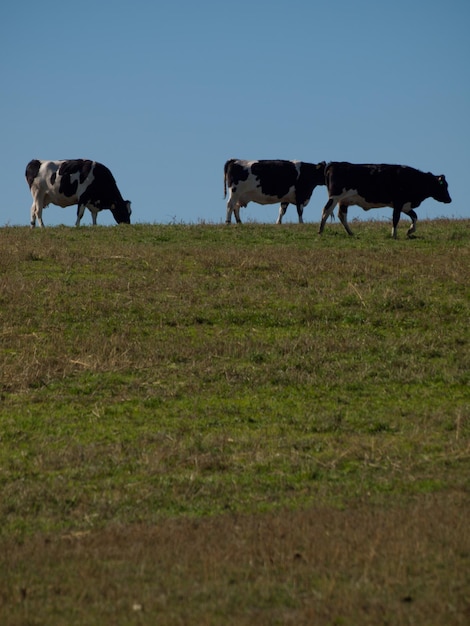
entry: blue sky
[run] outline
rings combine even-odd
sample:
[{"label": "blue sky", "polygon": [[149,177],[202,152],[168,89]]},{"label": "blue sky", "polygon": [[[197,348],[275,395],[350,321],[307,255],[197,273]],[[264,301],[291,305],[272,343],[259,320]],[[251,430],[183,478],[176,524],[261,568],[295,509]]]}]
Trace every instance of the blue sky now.
[{"label": "blue sky", "polygon": [[[470,218],[466,189],[470,163],[470,4],[468,0],[424,1],[339,0],[319,3],[312,0],[240,0],[235,3],[212,0],[126,1],[34,2],[24,1],[3,6],[0,24],[1,78],[0,110],[2,193],[0,225],[29,225],[31,197],[23,175],[29,159],[89,158],[103,162],[112,170],[123,196],[132,201],[134,223],[224,222],[223,166],[228,157],[300,159],[313,162],[335,160],[399,163],[446,175],[453,204],[442,205],[429,198],[418,210],[418,218],[451,217]],[[275,222],[278,208],[250,203],[241,213],[243,221]],[[43,214],[46,225],[75,224],[75,209],[49,206]],[[304,215],[306,221],[318,223],[326,197],[325,187],[316,189]],[[390,219],[390,208],[365,213],[357,207],[350,209],[350,217]],[[98,224],[115,223],[109,211],[98,215]],[[288,207],[287,221],[297,221],[295,207]],[[89,211],[81,224],[92,223]]]}]

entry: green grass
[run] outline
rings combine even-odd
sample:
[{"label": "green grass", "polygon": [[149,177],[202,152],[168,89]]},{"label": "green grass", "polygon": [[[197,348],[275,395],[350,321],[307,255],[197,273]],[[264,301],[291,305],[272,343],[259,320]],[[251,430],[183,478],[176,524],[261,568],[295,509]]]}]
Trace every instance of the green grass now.
[{"label": "green grass", "polygon": [[350,239],[339,225],[330,225],[319,238],[316,225],[273,226],[253,224],[236,227],[193,225],[29,229],[5,228],[0,231],[0,310],[2,340],[0,346],[0,543],[0,616],[9,615],[9,624],[185,623],[464,624],[470,611],[469,575],[470,399],[470,222],[438,220],[420,223],[417,239],[392,241],[386,223],[355,223],[356,236]]}]

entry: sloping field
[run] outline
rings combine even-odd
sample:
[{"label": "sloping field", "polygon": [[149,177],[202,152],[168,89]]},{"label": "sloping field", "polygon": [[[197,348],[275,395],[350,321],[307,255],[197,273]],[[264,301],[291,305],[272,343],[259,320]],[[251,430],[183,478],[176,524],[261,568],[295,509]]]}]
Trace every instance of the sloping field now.
[{"label": "sloping field", "polygon": [[470,221],[420,221],[416,240],[406,240],[402,222],[399,241],[391,240],[388,223],[354,223],[355,238],[347,237],[340,224],[329,225],[320,239],[316,225],[193,225],[27,229],[0,229],[0,484],[0,624],[70,624],[467,624],[470,620]]}]

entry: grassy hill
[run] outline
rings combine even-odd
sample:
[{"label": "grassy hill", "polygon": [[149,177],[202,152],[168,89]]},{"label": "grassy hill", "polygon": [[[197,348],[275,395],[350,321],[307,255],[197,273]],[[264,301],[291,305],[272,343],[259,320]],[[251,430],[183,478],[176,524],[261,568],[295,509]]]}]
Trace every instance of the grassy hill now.
[{"label": "grassy hill", "polygon": [[470,614],[470,445],[470,287],[470,221],[420,221],[416,239],[391,239],[389,225],[375,221],[354,224],[355,238],[348,237],[339,224],[329,225],[320,239],[316,225],[170,226],[148,225],[46,229],[6,228],[0,229],[0,396],[0,622],[7,624],[406,624],[466,624]]}]

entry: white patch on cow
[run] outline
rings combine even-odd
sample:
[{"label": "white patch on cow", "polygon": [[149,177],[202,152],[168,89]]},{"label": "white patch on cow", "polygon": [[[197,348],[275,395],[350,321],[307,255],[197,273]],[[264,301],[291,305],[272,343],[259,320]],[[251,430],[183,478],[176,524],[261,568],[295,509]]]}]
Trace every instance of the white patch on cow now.
[{"label": "white patch on cow", "polygon": [[[359,194],[357,189],[348,189],[344,188],[340,195],[330,196],[330,197],[323,210],[319,231],[320,235],[322,233],[327,220],[332,214],[337,204],[347,207],[356,205],[365,210],[384,207],[392,205],[386,203],[372,202],[367,201],[364,197]],[[339,219],[350,236],[353,234],[348,224],[347,215],[347,211],[342,212],[340,209],[339,214]]]},{"label": "white patch on cow", "polygon": [[295,203],[295,186],[291,186],[286,194],[282,197],[263,194],[260,180],[250,172],[250,173],[246,181],[240,181],[236,188],[235,195],[237,200],[237,204],[241,207],[245,206],[250,202],[255,202],[262,205],[281,203],[285,202],[290,203]]},{"label": "white patch on cow", "polygon": [[335,204],[339,202],[341,204],[349,206],[356,205],[366,210],[374,208],[379,208],[386,207],[391,205],[387,203],[374,202],[370,202],[360,195],[356,189],[343,189],[343,192],[338,196],[334,197],[335,201]]}]

